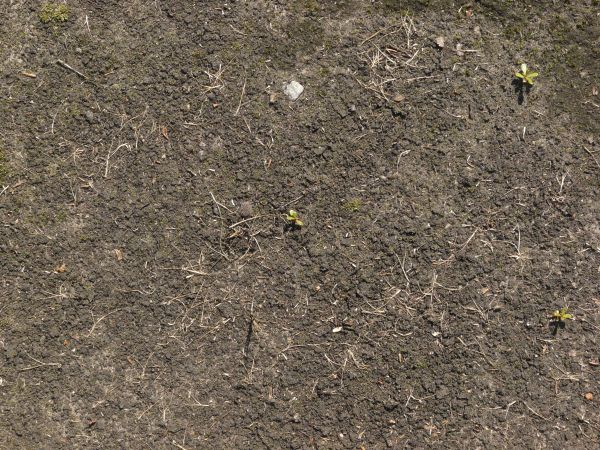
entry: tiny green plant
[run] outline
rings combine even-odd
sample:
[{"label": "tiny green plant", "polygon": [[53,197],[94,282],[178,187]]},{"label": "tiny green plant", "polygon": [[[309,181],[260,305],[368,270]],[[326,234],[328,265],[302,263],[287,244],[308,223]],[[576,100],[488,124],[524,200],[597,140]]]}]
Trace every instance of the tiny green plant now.
[{"label": "tiny green plant", "polygon": [[39,16],[41,22],[45,24],[52,23],[66,22],[69,18],[69,8],[66,4],[58,3],[44,3],[40,11]]},{"label": "tiny green plant", "polygon": [[564,323],[566,319],[573,319],[573,315],[569,313],[568,312],[568,307],[566,306],[564,307],[563,307],[559,310],[554,311],[552,315],[552,320],[556,322]]},{"label": "tiny green plant", "polygon": [[301,220],[297,211],[293,210],[289,210],[288,214],[286,215],[286,219],[289,224],[298,227],[302,227],[304,224],[302,220]]},{"label": "tiny green plant", "polygon": [[538,76],[538,72],[536,72],[530,71],[525,63],[522,63],[520,69],[521,70],[514,75],[518,78],[521,79],[523,84],[533,85],[534,81],[534,78]]},{"label": "tiny green plant", "polygon": [[566,320],[573,320],[573,315],[567,312],[569,307],[565,306],[558,310],[554,311],[551,316],[551,325],[553,328],[552,335],[556,335],[559,329],[564,329]]}]

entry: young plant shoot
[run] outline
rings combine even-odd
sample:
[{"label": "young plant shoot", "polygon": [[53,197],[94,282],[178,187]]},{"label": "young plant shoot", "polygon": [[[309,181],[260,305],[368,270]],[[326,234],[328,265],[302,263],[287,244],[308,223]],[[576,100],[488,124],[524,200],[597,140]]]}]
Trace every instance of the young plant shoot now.
[{"label": "young plant shoot", "polygon": [[553,312],[551,316],[551,325],[553,328],[552,335],[556,335],[559,329],[564,329],[566,323],[564,322],[568,319],[573,319],[573,315],[568,313],[568,307],[566,306],[560,309]]},{"label": "young plant shoot", "polygon": [[573,315],[568,313],[567,314],[568,308],[567,306],[563,307],[559,310],[554,311],[552,315],[552,320],[556,322],[564,323],[566,319],[573,319]]},{"label": "young plant shoot", "polygon": [[300,227],[302,227],[304,224],[302,220],[300,218],[297,211],[293,210],[289,210],[288,214],[286,215],[286,219],[289,224],[293,226]]},{"label": "young plant shoot", "polygon": [[528,70],[527,64],[523,63],[521,65],[520,71],[515,74],[517,78],[521,79],[523,84],[527,84],[531,86],[532,86],[534,82],[534,78],[538,76],[538,72],[533,72]]}]

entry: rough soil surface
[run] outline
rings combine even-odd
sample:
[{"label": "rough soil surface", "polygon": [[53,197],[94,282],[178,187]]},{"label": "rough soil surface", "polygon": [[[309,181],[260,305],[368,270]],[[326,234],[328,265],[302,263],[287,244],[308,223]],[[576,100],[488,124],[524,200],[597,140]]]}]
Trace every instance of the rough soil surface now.
[{"label": "rough soil surface", "polygon": [[[318,1],[68,0],[57,16],[38,0],[3,0],[0,27],[0,448],[141,448],[163,449],[598,448],[600,436],[600,289],[600,7],[597,1],[436,0]],[[522,61],[540,73],[532,89],[521,90],[513,77]],[[550,326],[551,312],[567,305],[574,318],[563,327]],[[283,92],[289,82],[298,81],[305,91],[293,102]],[[285,214],[296,209],[305,226],[286,225]]]}]

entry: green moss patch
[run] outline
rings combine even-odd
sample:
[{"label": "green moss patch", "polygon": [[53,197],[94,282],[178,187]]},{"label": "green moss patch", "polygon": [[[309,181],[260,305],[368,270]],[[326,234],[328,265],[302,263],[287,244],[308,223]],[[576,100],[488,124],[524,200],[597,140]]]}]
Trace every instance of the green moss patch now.
[{"label": "green moss patch", "polygon": [[69,19],[70,12],[69,8],[66,4],[58,3],[44,3],[40,11],[39,16],[40,21],[45,24],[53,23],[55,24],[65,22]]}]

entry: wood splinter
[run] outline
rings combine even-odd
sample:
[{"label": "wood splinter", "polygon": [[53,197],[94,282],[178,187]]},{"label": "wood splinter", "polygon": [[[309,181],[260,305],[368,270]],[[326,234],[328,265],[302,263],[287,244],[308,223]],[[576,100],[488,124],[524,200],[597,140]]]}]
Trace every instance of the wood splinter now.
[{"label": "wood splinter", "polygon": [[87,80],[89,78],[88,77],[68,64],[61,60],[56,60],[56,64],[66,69],[71,71],[76,74],[82,78]]}]

